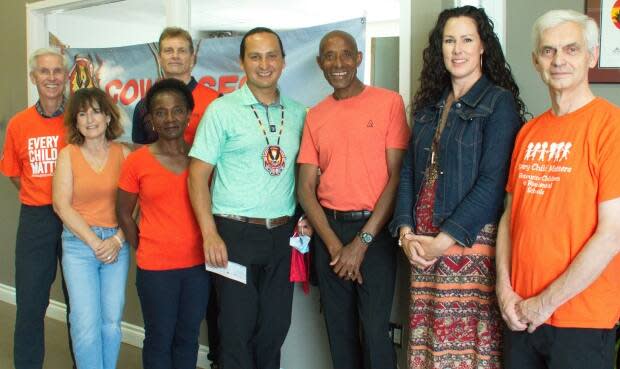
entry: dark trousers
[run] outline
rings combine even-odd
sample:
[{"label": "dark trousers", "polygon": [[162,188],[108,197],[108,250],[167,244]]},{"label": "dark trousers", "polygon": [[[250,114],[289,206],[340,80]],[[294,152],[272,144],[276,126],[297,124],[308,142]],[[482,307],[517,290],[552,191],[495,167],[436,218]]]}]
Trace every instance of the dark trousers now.
[{"label": "dark trousers", "polygon": [[293,285],[289,280],[291,249],[289,239],[292,233],[294,222],[271,229],[262,226],[216,217],[216,223],[219,234],[227,245],[228,260],[247,266],[247,285],[219,276],[215,277],[216,290],[219,304],[219,324],[221,344],[219,361],[222,369],[280,369],[280,351],[287,334],[291,320]]},{"label": "dark trousers", "polygon": [[[617,348],[620,343],[620,326],[616,326],[616,346]],[[620,369],[620,350],[618,349],[616,349],[616,369]]]},{"label": "dark trousers", "polygon": [[[45,348],[44,329],[44,317],[49,304],[50,288],[56,277],[57,266],[62,257],[61,234],[63,229],[61,221],[54,212],[52,206],[30,206],[22,204],[20,212],[16,241],[15,262],[16,312],[14,339],[14,364],[16,369],[41,369],[43,365]],[[62,278],[62,287],[67,307],[67,325],[69,330],[69,317],[70,308],[67,290]],[[73,358],[71,339],[69,334],[69,349]]]},{"label": "dark trousers", "polygon": [[512,332],[505,326],[504,333],[504,369],[614,369],[615,341],[615,329],[557,328],[546,324],[539,327],[531,334],[526,331]]},{"label": "dark trousers", "polygon": [[[395,242],[385,230],[378,234],[366,253],[361,268],[363,284],[342,279],[337,276],[330,265],[331,257],[320,237],[316,237],[315,263],[319,285],[321,300],[324,310],[333,365],[335,369],[396,369],[395,351],[389,336],[389,321],[395,285],[396,263]],[[340,221],[328,217],[331,227],[344,245],[352,241],[367,220],[351,221]],[[361,322],[362,333],[358,331]]]},{"label": "dark trousers", "polygon": [[[219,364],[219,350],[220,344],[218,323],[217,321],[219,313],[219,309],[217,303],[217,295],[215,289],[215,284],[213,283],[210,290],[209,299],[205,317],[207,323],[209,352],[207,356],[208,360],[215,364]],[[215,274],[210,274],[212,279],[215,278]]]},{"label": "dark trousers", "polygon": [[136,284],[144,320],[145,336],[142,354],[144,369],[196,369],[200,326],[207,306],[210,284],[210,278],[203,265],[195,267],[171,270],[153,271],[137,268]]}]

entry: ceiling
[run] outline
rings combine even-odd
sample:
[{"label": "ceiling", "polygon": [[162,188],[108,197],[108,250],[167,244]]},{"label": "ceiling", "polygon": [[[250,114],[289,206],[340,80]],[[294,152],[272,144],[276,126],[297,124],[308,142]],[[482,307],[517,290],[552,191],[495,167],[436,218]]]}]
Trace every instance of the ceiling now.
[{"label": "ceiling", "polygon": [[296,28],[328,23],[365,16],[369,22],[375,22],[399,19],[400,14],[399,0],[260,0],[191,0],[191,22],[193,30],[247,30],[259,24],[278,29]]},{"label": "ceiling", "polygon": [[[243,31],[259,25],[280,29],[305,27],[365,16],[369,22],[391,21],[399,19],[400,11],[399,0],[237,0],[190,0],[191,27],[193,32],[209,30],[232,30]],[[104,0],[105,4],[80,8],[79,1],[73,9],[61,11],[63,16],[76,16],[131,24],[152,22],[156,20],[165,20],[165,0]]]}]

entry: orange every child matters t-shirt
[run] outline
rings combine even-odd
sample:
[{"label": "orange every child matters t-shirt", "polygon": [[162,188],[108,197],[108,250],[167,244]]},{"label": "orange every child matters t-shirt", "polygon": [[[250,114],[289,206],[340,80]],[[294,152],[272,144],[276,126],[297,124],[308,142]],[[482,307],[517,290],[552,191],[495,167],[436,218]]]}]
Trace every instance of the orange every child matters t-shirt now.
[{"label": "orange every child matters t-shirt", "polygon": [[[512,284],[517,294],[526,299],[539,294],[566,270],[596,230],[598,219],[598,203],[620,197],[620,109],[600,98],[596,99],[574,112],[558,117],[548,111],[525,125],[518,135],[513,154],[507,191],[513,194],[511,217],[512,263]],[[620,311],[620,256],[617,256],[590,286],[558,308],[546,323],[558,327],[589,328],[612,328],[618,320]]]},{"label": "orange every child matters t-shirt", "polygon": [[137,194],[140,208],[139,243],[136,255],[138,268],[149,270],[166,270],[193,267],[204,263],[204,255],[202,249],[202,237],[191,206],[187,187],[188,169],[177,174],[164,167],[149,150],[148,146],[144,146],[128,156],[123,165],[119,181],[119,188],[127,192]]},{"label": "orange every child matters t-shirt", "polygon": [[52,178],[56,165],[59,150],[65,146],[64,138],[65,130],[63,123],[63,115],[51,118],[42,117],[33,106],[15,115],[9,122],[2,155],[0,159],[0,172],[8,177],[20,177],[20,190],[19,197],[22,204],[33,206],[51,205],[51,196]]}]

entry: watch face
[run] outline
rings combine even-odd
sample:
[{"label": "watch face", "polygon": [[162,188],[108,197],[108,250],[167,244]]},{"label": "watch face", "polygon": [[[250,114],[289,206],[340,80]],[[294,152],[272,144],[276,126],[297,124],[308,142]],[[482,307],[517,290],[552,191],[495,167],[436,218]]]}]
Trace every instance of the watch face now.
[{"label": "watch face", "polygon": [[361,241],[362,240],[365,244],[369,244],[373,241],[373,237],[370,233],[364,232],[360,234]]}]

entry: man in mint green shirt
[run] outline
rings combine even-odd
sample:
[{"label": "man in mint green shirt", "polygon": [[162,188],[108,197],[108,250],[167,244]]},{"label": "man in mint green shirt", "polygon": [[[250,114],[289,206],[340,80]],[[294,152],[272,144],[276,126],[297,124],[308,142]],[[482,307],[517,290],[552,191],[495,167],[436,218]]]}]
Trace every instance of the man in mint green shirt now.
[{"label": "man in mint green shirt", "polygon": [[[278,369],[280,365],[280,350],[290,326],[292,305],[293,285],[289,281],[291,248],[288,243],[295,224],[295,166],[306,110],[304,106],[282,95],[276,86],[285,64],[283,47],[278,35],[268,28],[255,28],[244,35],[240,49],[240,64],[248,80],[242,88],[213,102],[209,107],[200,124],[190,154],[192,160],[190,165],[189,186],[190,197],[202,235],[206,264],[223,268],[230,261],[247,267],[246,284],[216,275],[215,284],[218,295],[220,315],[221,348],[219,354],[221,366],[228,369]],[[214,172],[212,193],[209,192],[209,178]]]}]

